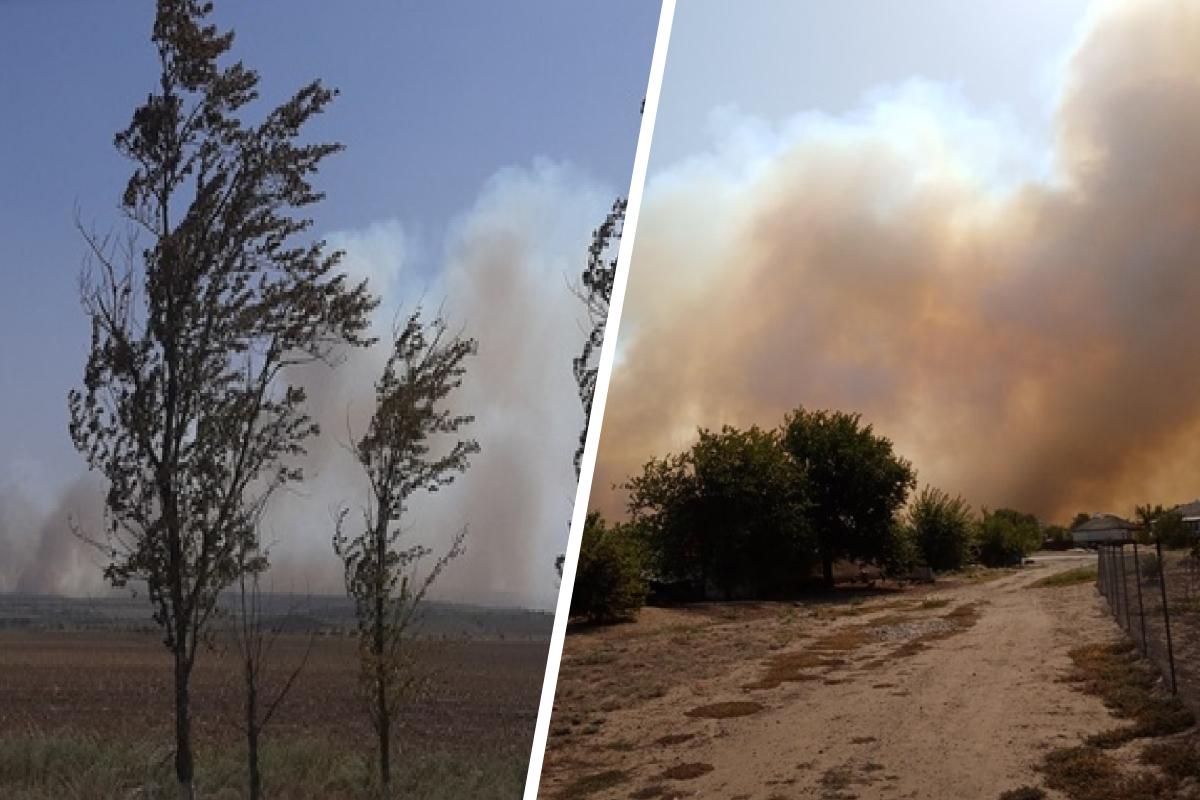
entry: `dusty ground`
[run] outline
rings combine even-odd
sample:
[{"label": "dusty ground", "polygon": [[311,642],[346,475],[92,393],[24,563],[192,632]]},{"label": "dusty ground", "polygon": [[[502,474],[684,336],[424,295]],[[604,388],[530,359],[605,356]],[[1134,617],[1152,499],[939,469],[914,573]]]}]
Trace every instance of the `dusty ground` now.
[{"label": "dusty ground", "polygon": [[1112,727],[1112,719],[1098,699],[1078,693],[1061,680],[1071,664],[1066,652],[1084,642],[1111,638],[1117,631],[1091,584],[1051,589],[1028,588],[1038,578],[1087,563],[1091,556],[1058,558],[993,580],[876,596],[856,603],[804,604],[711,604],[682,609],[646,609],[637,623],[576,633],[567,638],[541,791],[547,797],[641,798],[708,797],[747,800],[830,798],[995,799],[1005,790],[1040,782],[1033,768],[1050,748],[1073,745],[1084,735]]}]

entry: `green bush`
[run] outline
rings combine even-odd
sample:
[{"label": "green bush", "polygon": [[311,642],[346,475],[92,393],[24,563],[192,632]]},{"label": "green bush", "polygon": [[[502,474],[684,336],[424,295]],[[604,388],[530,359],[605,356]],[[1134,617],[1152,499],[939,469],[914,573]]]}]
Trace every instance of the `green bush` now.
[{"label": "green bush", "polygon": [[697,440],[686,452],[653,460],[625,484],[640,541],[645,543],[649,568],[660,581],[691,585],[701,597],[715,591],[724,597],[780,595],[792,590],[811,572],[815,556],[810,527],[805,516],[805,476],[781,445],[778,433],[753,426],[745,431],[726,426],[717,432],[701,429]]},{"label": "green bush", "polygon": [[1000,509],[989,511],[985,509],[978,526],[977,542],[979,559],[985,566],[998,567],[1019,564],[1026,555],[1035,551],[1041,546],[1042,540],[1041,526],[1035,516],[1010,509]]},{"label": "green bush", "polygon": [[611,622],[635,617],[645,600],[647,587],[643,574],[644,562],[641,545],[631,526],[618,524],[609,527],[598,512],[590,512],[586,518],[571,602],[571,615],[595,622]]},{"label": "green bush", "polygon": [[926,486],[917,496],[908,510],[906,525],[917,554],[933,570],[950,570],[962,568],[971,558],[974,541],[971,509],[961,497],[952,497],[937,488]]}]

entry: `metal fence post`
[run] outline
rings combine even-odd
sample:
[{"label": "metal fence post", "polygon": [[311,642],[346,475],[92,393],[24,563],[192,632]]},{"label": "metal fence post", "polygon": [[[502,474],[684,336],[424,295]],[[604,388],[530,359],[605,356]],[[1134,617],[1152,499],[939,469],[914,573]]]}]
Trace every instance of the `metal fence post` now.
[{"label": "metal fence post", "polygon": [[1171,629],[1164,568],[1164,561],[1161,544],[1161,540],[1156,537],[1155,541],[1161,594],[1162,598],[1168,657],[1170,672],[1172,693],[1177,693],[1177,688]]},{"label": "metal fence post", "polygon": [[1133,553],[1134,561],[1135,581],[1137,588],[1137,595],[1139,611],[1142,651],[1144,656],[1148,655],[1148,643],[1145,624],[1145,615],[1144,611],[1142,589],[1140,580],[1141,576],[1138,554],[1138,545],[1136,539],[1133,542]]}]

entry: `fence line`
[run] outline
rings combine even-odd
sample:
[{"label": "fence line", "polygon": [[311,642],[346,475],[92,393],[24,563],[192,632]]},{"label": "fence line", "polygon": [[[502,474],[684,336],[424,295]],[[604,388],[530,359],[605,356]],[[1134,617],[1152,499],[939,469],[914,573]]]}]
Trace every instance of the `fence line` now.
[{"label": "fence line", "polygon": [[1101,544],[1098,548],[1097,589],[1105,598],[1116,622],[1135,642],[1144,656],[1159,668],[1171,690],[1200,714],[1200,558],[1192,550],[1164,549],[1160,541],[1150,546],[1130,541]]}]

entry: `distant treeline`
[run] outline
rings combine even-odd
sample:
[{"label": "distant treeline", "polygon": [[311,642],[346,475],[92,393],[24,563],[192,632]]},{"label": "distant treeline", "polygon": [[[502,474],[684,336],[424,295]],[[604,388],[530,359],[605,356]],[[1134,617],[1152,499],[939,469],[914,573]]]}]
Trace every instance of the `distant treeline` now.
[{"label": "distant treeline", "polygon": [[858,414],[797,408],[776,429],[724,427],[719,431],[700,429],[697,441],[686,451],[651,460],[622,486],[628,493],[629,521],[611,524],[595,512],[587,519],[572,599],[572,614],[598,620],[627,617],[639,608],[651,586],[681,599],[778,597],[794,593],[818,581],[827,588],[834,586],[834,564],[843,560],[874,568],[884,576],[902,576],[923,565],[939,571],[958,569],[975,560],[989,566],[1015,564],[1043,543],[1043,531],[1035,516],[1010,509],[982,510],[977,515],[964,500],[928,486],[910,498],[918,483],[911,463],[895,453],[891,441],[875,432]]}]

